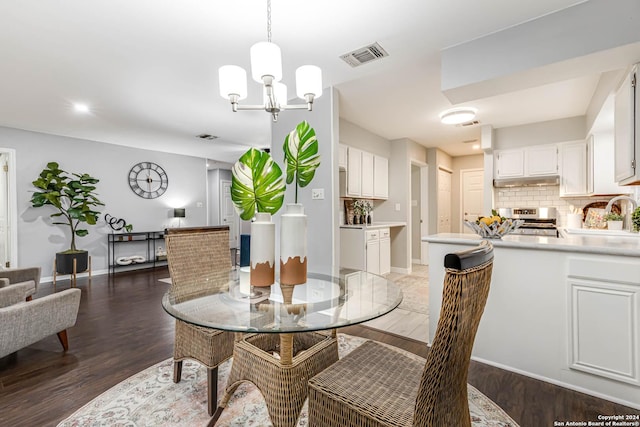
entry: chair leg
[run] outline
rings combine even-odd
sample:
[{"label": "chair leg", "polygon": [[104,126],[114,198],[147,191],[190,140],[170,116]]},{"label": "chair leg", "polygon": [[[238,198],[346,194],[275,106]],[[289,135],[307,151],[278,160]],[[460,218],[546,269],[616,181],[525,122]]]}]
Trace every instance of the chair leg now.
[{"label": "chair leg", "polygon": [[64,350],[64,351],[68,351],[68,338],[66,329],[57,333],[58,338]]},{"label": "chair leg", "polygon": [[181,378],[182,366],[182,361],[174,361],[174,373],[173,382],[176,383],[180,382]]},{"label": "chair leg", "polygon": [[213,416],[215,411],[217,407],[217,387],[218,367],[216,366],[215,368],[211,368],[207,369],[208,395],[208,412],[210,416]]}]

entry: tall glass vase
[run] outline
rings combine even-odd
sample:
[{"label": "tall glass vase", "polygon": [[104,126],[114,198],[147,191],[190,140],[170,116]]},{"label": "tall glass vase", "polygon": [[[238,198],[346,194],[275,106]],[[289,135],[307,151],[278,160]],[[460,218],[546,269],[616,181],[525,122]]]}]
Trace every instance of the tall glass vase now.
[{"label": "tall glass vase", "polygon": [[280,256],[280,283],[283,285],[294,285],[306,283],[307,277],[307,217],[304,213],[304,207],[300,204],[287,204],[286,211],[281,217]]},{"label": "tall glass vase", "polygon": [[251,224],[251,233],[250,256],[251,267],[250,272],[250,284],[253,286],[271,286],[275,281],[275,225],[271,220],[271,214],[267,213],[256,213],[256,218]]}]

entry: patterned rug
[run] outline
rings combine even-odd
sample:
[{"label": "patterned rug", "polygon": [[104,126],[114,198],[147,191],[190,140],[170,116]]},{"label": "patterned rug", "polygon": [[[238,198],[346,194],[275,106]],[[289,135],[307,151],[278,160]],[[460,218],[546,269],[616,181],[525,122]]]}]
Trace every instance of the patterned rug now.
[{"label": "patterned rug", "polygon": [[[154,427],[165,426],[185,427],[206,426],[208,422],[206,392],[206,370],[199,363],[188,361],[183,362],[182,381],[175,385],[172,380],[173,368],[172,359],[167,359],[131,377],[108,390],[82,407],[69,417],[58,424],[58,427],[96,426],[141,427]],[[260,426],[271,426],[264,400],[258,390],[250,383],[243,383],[236,391],[216,425],[220,427]],[[468,391],[471,416],[473,427],[497,427],[518,426],[515,422],[489,399],[470,385]],[[342,357],[364,342],[363,338],[339,334],[339,355]],[[218,389],[220,398],[230,370],[231,361],[227,361],[219,367]],[[306,402],[297,425],[308,426]]]},{"label": "patterned rug", "polygon": [[403,294],[403,300],[399,306],[399,308],[428,315],[428,293],[429,289],[428,284],[428,279],[422,276],[412,275],[405,275],[393,280],[402,290]]}]

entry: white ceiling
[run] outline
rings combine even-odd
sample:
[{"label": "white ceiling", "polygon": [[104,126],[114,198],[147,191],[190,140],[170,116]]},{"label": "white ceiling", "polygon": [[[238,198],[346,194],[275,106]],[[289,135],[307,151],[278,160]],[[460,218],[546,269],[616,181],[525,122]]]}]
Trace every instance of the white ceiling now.
[{"label": "white ceiling", "polygon": [[[218,95],[217,69],[224,64],[239,64],[249,71],[249,47],[266,39],[266,0],[76,0],[54,1],[30,0],[0,0],[0,125],[98,141],[191,155],[232,163],[249,146],[267,146],[270,142],[270,115],[259,111],[232,113],[229,103]],[[295,94],[293,76],[296,67],[310,62],[323,68],[324,87],[335,86],[340,94],[340,116],[389,140],[408,138],[426,146],[439,146],[452,155],[472,154],[470,145],[460,141],[479,138],[479,128],[440,125],[438,113],[452,106],[440,89],[440,50],[581,2],[574,0],[447,0],[272,0],[273,40],[282,48],[284,81]],[[584,115],[598,81],[598,74],[475,101],[480,122],[497,128],[533,122]],[[374,42],[379,42],[391,56],[353,69],[339,59],[340,55]],[[250,80],[248,103],[260,103],[262,98],[259,86]],[[91,106],[91,114],[76,114],[71,105],[81,101]],[[220,137],[213,141],[203,141],[194,137],[205,132]]]}]

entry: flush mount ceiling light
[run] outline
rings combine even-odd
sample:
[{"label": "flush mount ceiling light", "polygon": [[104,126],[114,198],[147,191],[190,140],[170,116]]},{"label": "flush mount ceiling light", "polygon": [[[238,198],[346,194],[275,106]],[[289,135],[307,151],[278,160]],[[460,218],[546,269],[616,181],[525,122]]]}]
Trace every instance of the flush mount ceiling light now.
[{"label": "flush mount ceiling light", "polygon": [[241,110],[264,110],[272,114],[273,122],[277,121],[279,111],[291,109],[306,109],[311,112],[314,100],[320,97],[322,93],[322,83],[321,68],[311,65],[303,65],[296,70],[296,89],[297,96],[305,100],[306,104],[287,105],[287,89],[285,85],[279,82],[282,77],[281,52],[279,47],[271,41],[271,1],[267,0],[267,41],[254,44],[250,50],[252,76],[255,81],[263,85],[264,105],[239,105],[239,101],[247,97],[247,82],[246,71],[241,67],[234,65],[225,65],[219,69],[219,81],[220,95],[224,98],[230,100],[234,112]]},{"label": "flush mount ceiling light", "polygon": [[440,114],[440,119],[443,124],[459,124],[468,122],[474,119],[477,113],[477,109],[470,107],[461,107],[457,108],[453,108],[445,111]]},{"label": "flush mount ceiling light", "polygon": [[83,103],[74,103],[73,106],[75,112],[79,113],[83,113],[85,114],[90,112],[90,109],[88,105]]}]

